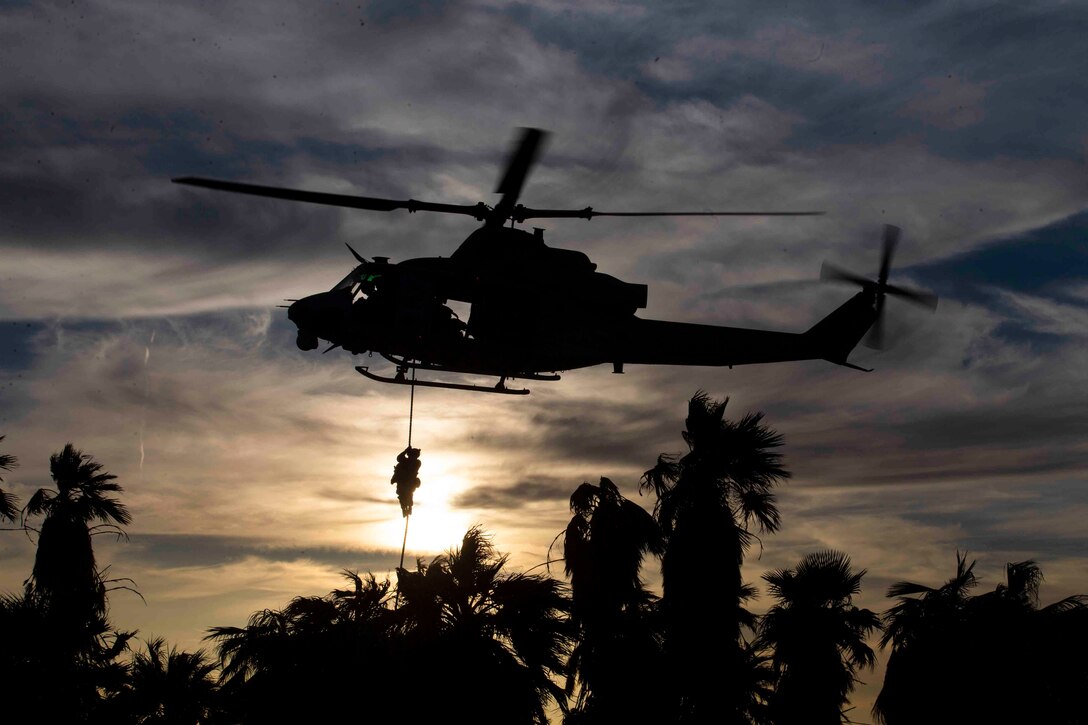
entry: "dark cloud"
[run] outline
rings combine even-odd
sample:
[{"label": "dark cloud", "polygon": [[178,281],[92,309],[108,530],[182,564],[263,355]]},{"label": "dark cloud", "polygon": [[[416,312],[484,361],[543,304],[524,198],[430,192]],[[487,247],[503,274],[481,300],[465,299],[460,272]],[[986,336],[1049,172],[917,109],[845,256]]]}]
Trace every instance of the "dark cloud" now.
[{"label": "dark cloud", "polygon": [[[661,103],[700,96],[721,106],[752,92],[780,107],[797,110],[810,120],[791,144],[809,148],[834,143],[885,143],[907,133],[921,134],[945,155],[979,157],[999,153],[1033,156],[1076,149],[1083,135],[1069,106],[1083,103],[1084,96],[1068,84],[1077,77],[1081,57],[1076,53],[1055,53],[1055,48],[1074,48],[1088,21],[1083,8],[1067,6],[998,6],[913,9],[848,2],[832,12],[810,8],[772,9],[760,4],[738,4],[726,9],[689,3],[683,13],[662,5],[586,7],[577,12],[568,5],[546,9],[518,3],[506,10],[539,39],[574,51],[588,67],[613,77],[638,78],[649,94]],[[963,78],[985,86],[987,96],[962,128],[940,128],[931,117],[909,113],[911,101],[931,92],[930,79]],[[948,105],[932,111],[964,118],[965,95],[935,101]],[[1009,123],[1043,132],[1008,135]]]},{"label": "dark cloud", "polygon": [[126,544],[117,548],[116,555],[121,565],[127,560],[143,565],[163,569],[187,567],[214,567],[254,558],[277,562],[311,561],[344,569],[363,571],[393,569],[399,562],[399,551],[306,545],[288,546],[251,537],[213,535],[133,533]]},{"label": "dark cloud", "polygon": [[518,509],[534,503],[550,503],[567,500],[579,483],[558,477],[537,476],[508,486],[477,486],[469,489],[454,499],[454,505],[464,508],[503,509]]},{"label": "dark cloud", "polygon": [[996,240],[988,245],[969,252],[913,267],[907,271],[924,284],[943,296],[983,304],[992,302],[992,288],[1001,288],[1027,293],[1051,296],[1063,295],[1071,282],[1083,282],[1088,273],[1088,212],[1083,212],[1053,224],[1014,237]]},{"label": "dark cloud", "polygon": [[1002,414],[1002,406],[994,406],[972,411],[950,411],[892,426],[891,430],[902,438],[909,447],[916,450],[963,449],[979,446],[1003,446],[1007,449],[1022,451],[1050,445],[1063,447],[1068,444],[1083,441],[1088,437],[1088,408],[1073,404],[1048,406],[1033,393],[1029,393],[1025,400],[1013,400],[1006,403],[1007,414]]},{"label": "dark cloud", "polygon": [[8,320],[2,323],[3,329],[0,335],[0,369],[7,374],[25,370],[31,367],[34,359],[33,348],[33,339],[41,333],[42,327],[41,323],[37,321]]},{"label": "dark cloud", "polygon": [[652,413],[652,403],[576,399],[572,400],[552,400],[544,404],[532,404],[527,414],[528,431],[510,431],[476,428],[467,436],[475,446],[495,450],[515,450],[531,448],[539,460],[575,461],[594,466],[632,466],[645,459],[647,468],[653,465],[653,458],[648,458],[648,451],[655,457],[660,452],[673,449],[682,444],[677,434],[677,422]]}]

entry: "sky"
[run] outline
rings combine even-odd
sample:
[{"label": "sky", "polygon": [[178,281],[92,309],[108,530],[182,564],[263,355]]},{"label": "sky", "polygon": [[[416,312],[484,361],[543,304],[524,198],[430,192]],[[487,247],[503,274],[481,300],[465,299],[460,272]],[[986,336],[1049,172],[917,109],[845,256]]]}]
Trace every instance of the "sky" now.
[{"label": "sky", "polygon": [[[1035,559],[1044,571],[1043,603],[1088,590],[1088,417],[1088,44],[1088,7],[1079,3],[688,3],[465,0],[461,2],[178,2],[0,1],[0,434],[21,465],[2,485],[23,499],[49,482],[48,456],[70,441],[117,475],[133,517],[129,542],[95,541],[111,576],[133,578],[147,603],[121,590],[111,598],[114,623],[194,649],[210,626],[242,625],[251,612],[338,587],[342,569],[389,573],[399,559],[403,523],[388,476],[408,434],[408,390],[366,381],[352,367],[370,362],[342,351],[302,353],[280,303],[330,288],[354,266],[345,245],[394,260],[450,254],[478,224],[469,217],[338,209],[183,188],[169,178],[194,175],[341,193],[453,203],[489,203],[517,127],[547,128],[552,135],[520,198],[527,206],[608,210],[822,209],[820,217],[541,220],[550,245],[586,252],[604,273],[650,286],[646,317],[801,332],[853,294],[850,288],[816,284],[823,260],[868,275],[876,272],[883,223],[903,228],[891,281],[940,294],[936,314],[888,301],[889,350],[856,349],[851,361],[876,370],[867,374],[817,361],[732,368],[600,367],[569,372],[522,398],[419,389],[412,442],[423,449],[422,483],[408,533],[407,556],[428,558],[456,544],[468,526],[481,523],[517,570],[541,565],[569,517],[568,498],[579,483],[607,476],[636,501],[638,478],[662,452],[681,452],[686,401],[698,390],[729,401],[730,416],[758,410],[783,437],[791,480],[779,490],[783,529],[751,552],[743,572],[747,581],[825,547],[845,551],[866,574],[858,604],[882,612],[889,583],[905,579],[936,585],[953,575],[957,550],[978,559],[983,589],[1000,582],[1005,562]],[[31,569],[34,545],[18,532],[0,536],[0,591],[16,591]],[[855,696],[854,718],[866,722],[882,669]]]}]

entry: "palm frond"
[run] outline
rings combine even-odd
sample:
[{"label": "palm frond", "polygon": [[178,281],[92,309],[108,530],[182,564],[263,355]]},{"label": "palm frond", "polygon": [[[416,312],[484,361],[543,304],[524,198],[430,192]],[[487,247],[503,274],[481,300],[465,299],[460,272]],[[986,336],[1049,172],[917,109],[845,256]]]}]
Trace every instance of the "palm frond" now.
[{"label": "palm frond", "polygon": [[48,489],[38,489],[30,498],[23,510],[24,516],[34,516],[44,514],[49,511],[51,503],[56,496],[55,492]]},{"label": "palm frond", "polygon": [[[7,471],[11,471],[19,465],[17,459],[14,455],[8,454],[0,454],[0,470]],[[7,437],[0,435],[0,443]],[[4,478],[0,477],[0,482],[2,482]]]},{"label": "palm frond", "polygon": [[1049,605],[1039,610],[1039,614],[1050,615],[1058,615],[1073,612],[1084,612],[1088,613],[1088,595],[1072,595]]},{"label": "palm frond", "polygon": [[121,525],[129,525],[132,520],[131,515],[125,505],[116,499],[88,493],[84,493],[79,499],[76,505],[76,510],[80,512],[81,518],[86,521],[96,520],[106,522],[116,522]]},{"label": "palm frond", "polygon": [[757,523],[760,533],[772,533],[778,530],[780,526],[780,514],[776,504],[776,495],[768,491],[752,490],[740,491],[739,498],[739,509],[745,527],[749,526],[751,522]]},{"label": "palm frond", "polygon": [[655,466],[644,473],[640,480],[639,490],[640,494],[650,489],[659,500],[674,486],[679,475],[680,470],[677,457],[669,454],[659,454]]},{"label": "palm frond", "polygon": [[888,598],[907,597],[922,594],[933,594],[936,590],[931,587],[917,583],[905,581],[899,581],[889,586],[886,596]]},{"label": "palm frond", "polygon": [[588,518],[596,507],[600,497],[600,491],[599,487],[584,481],[572,494],[570,498],[570,508],[571,512],[577,515]]},{"label": "palm frond", "polygon": [[[0,519],[5,519],[14,522],[18,514],[19,509],[16,497],[13,495],[0,489]],[[9,454],[0,454],[0,470],[5,471],[11,471],[18,465],[16,457]],[[4,440],[5,436],[0,436],[0,443]],[[4,479],[0,476],[0,483]]]},{"label": "palm frond", "polygon": [[19,510],[17,498],[13,495],[6,492],[0,489],[0,519],[14,522],[18,516]]},{"label": "palm frond", "polygon": [[1040,567],[1033,560],[1018,562],[1006,564],[1006,582],[1005,589],[1010,596],[1022,601],[1033,609],[1038,603],[1039,589],[1044,577]]}]

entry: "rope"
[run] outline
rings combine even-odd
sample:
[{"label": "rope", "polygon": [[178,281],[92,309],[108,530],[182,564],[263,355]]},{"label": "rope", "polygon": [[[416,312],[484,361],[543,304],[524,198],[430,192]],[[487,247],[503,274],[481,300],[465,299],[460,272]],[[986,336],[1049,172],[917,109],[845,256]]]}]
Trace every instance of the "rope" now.
[{"label": "rope", "polygon": [[412,367],[412,382],[410,388],[410,407],[409,418],[408,441],[408,447],[411,447],[414,405],[414,385],[416,377],[416,368]]},{"label": "rope", "polygon": [[[410,449],[412,440],[412,431],[414,412],[414,393],[416,374],[416,370],[413,366],[412,371],[412,383],[410,387],[410,404],[409,417],[408,440],[407,445]],[[402,548],[400,554],[400,560],[399,569],[403,570],[404,566],[404,560],[410,515],[404,517],[405,521],[404,533],[402,543]],[[400,598],[400,592],[398,588],[396,600],[395,608],[399,608]]]},{"label": "rope", "polygon": [[[408,523],[410,516],[406,516],[405,519],[405,526],[401,552],[400,559],[400,569],[403,569],[405,551],[408,528]],[[399,599],[399,592],[398,594],[398,601]]]}]

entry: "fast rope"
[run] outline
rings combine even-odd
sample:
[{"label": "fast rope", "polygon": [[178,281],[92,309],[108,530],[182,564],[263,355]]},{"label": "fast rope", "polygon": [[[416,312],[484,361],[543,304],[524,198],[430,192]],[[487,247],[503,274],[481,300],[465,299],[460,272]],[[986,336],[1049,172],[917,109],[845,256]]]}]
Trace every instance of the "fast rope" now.
[{"label": "fast rope", "polygon": [[[408,455],[412,450],[411,446],[414,411],[415,370],[413,366],[410,391],[409,425],[407,446],[402,456],[398,456],[398,463],[394,479],[395,480],[402,467],[407,464],[401,462],[402,457]],[[405,524],[398,572],[403,570],[410,513],[411,507],[404,511],[402,502],[402,509],[404,514]],[[398,585],[394,608],[399,609],[401,593]],[[401,483],[398,483],[398,498],[401,498],[400,489]],[[409,489],[409,497],[414,493],[414,489]],[[418,471],[418,457],[416,457],[416,468]],[[418,487],[418,478],[415,478],[416,483]]]},{"label": "fast rope", "polygon": [[[407,448],[411,450],[414,409],[414,395],[416,370],[413,366],[412,371],[412,381],[410,387],[410,398],[409,421]],[[409,512],[405,517],[405,525],[401,551],[399,568],[403,570],[404,559],[410,514]]]}]

